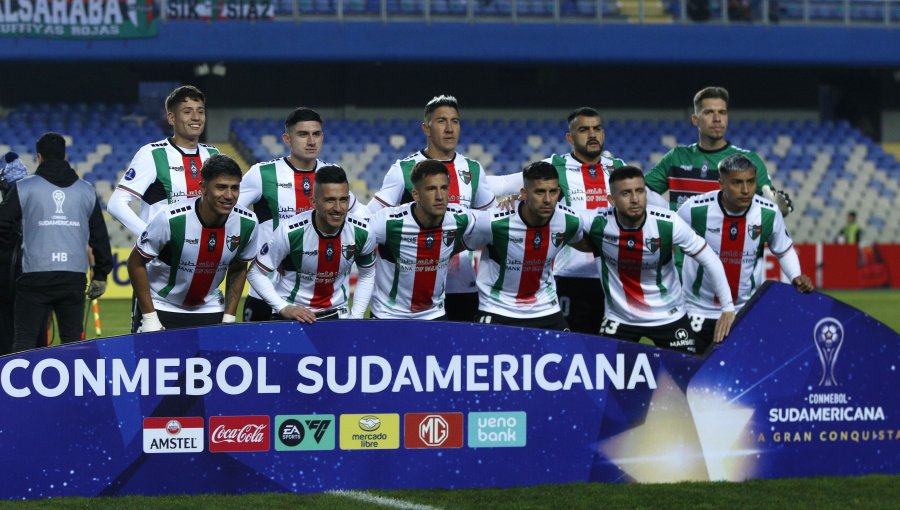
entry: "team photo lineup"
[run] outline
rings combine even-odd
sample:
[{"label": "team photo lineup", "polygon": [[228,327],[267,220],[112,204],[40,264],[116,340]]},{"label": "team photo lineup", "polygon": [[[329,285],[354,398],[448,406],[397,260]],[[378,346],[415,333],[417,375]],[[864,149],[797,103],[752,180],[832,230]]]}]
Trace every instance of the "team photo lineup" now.
[{"label": "team photo lineup", "polygon": [[[765,280],[765,248],[777,258],[782,272],[799,293],[814,290],[812,279],[803,274],[783,217],[793,209],[789,197],[774,187],[758,154],[728,143],[728,90],[708,86],[694,95],[691,122],[698,130],[698,143],[672,148],[651,170],[631,166],[605,149],[602,113],[590,107],[575,107],[566,117],[570,153],[548,155],[509,175],[491,176],[479,162],[459,153],[461,105],[452,95],[436,95],[424,105],[421,151],[395,160],[367,205],[352,193],[345,170],[318,158],[327,137],[327,120],[306,106],[286,112],[282,137],[287,155],[243,170],[237,161],[200,141],[206,126],[206,96],[194,86],[180,86],[165,99],[165,111],[173,136],[140,147],[108,201],[107,211],[138,239],[126,261],[133,292],[132,333],[235,323],[246,282],[250,288],[243,307],[243,322],[286,320],[310,324],[330,319],[412,319],[475,322],[577,332],[632,341],[648,339],[658,346],[699,355],[727,338],[736,315]],[[17,287],[12,352],[41,347],[40,333],[50,309],[55,312],[63,344],[82,339],[84,303],[103,294],[113,265],[110,244],[95,192],[66,161],[66,141],[60,134],[47,133],[36,142],[37,170],[4,190],[0,214],[0,236],[6,245],[21,243],[22,274]],[[90,265],[87,293],[83,279]]]}]

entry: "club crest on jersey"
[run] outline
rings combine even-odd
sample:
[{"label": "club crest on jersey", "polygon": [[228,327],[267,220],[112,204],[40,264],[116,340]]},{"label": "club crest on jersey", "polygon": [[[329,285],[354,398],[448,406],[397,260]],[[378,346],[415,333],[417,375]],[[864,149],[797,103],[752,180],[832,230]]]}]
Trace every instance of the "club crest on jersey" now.
[{"label": "club crest on jersey", "polygon": [[457,172],[459,176],[459,177],[464,183],[468,185],[471,181],[471,174],[469,170],[467,169],[458,169]]},{"label": "club crest on jersey", "polygon": [[214,252],[216,248],[217,242],[217,233],[215,232],[211,232],[208,239],[208,251],[210,252]]},{"label": "club crest on jersey", "polygon": [[351,244],[342,247],[343,255],[347,261],[351,260],[355,256],[356,250],[356,244]]},{"label": "club crest on jersey", "polygon": [[559,247],[564,243],[565,239],[565,232],[557,232],[551,234],[551,240],[554,246],[555,247]]},{"label": "club crest on jersey", "polygon": [[453,230],[449,230],[444,233],[443,241],[446,246],[450,246],[454,243],[456,236],[457,232],[454,228]]},{"label": "club crest on jersey", "polygon": [[303,177],[302,185],[303,193],[308,196],[311,194],[312,186],[311,180],[307,177]]},{"label": "club crest on jersey", "polygon": [[535,250],[539,250],[542,244],[543,238],[542,240],[541,232],[536,230],[535,235],[532,243],[533,245],[533,249]]},{"label": "club crest on jersey", "polygon": [[708,174],[709,166],[709,162],[704,160],[704,164],[701,166],[700,170],[700,174],[701,178],[706,178]]},{"label": "club crest on jersey", "polygon": [[231,252],[235,251],[239,247],[241,239],[240,235],[233,235],[226,238],[226,245]]},{"label": "club crest on jersey", "polygon": [[325,252],[326,260],[331,261],[332,261],[335,253],[333,243],[330,242],[326,244],[326,248]]},{"label": "club crest on jersey", "polygon": [[626,242],[626,246],[630,249],[634,249],[636,245],[634,238],[628,238]]},{"label": "club crest on jersey", "polygon": [[762,229],[761,225],[748,225],[748,232],[752,240],[754,240],[758,239],[761,233]]},{"label": "club crest on jersey", "polygon": [[591,178],[596,178],[597,176],[597,169],[595,165],[590,165],[588,168],[588,172]]},{"label": "club crest on jersey", "polygon": [[737,240],[738,235],[739,231],[737,223],[731,223],[731,225],[729,229],[729,236],[730,240],[734,241]]},{"label": "club crest on jersey", "polygon": [[434,234],[430,232],[425,235],[424,241],[425,239],[425,245],[426,249],[430,249],[433,247],[434,243]]},{"label": "club crest on jersey", "polygon": [[193,179],[197,179],[199,171],[195,160],[191,158],[190,163],[190,172]]},{"label": "club crest on jersey", "polygon": [[649,238],[644,240],[645,245],[651,253],[655,253],[659,249],[660,245],[660,238]]}]

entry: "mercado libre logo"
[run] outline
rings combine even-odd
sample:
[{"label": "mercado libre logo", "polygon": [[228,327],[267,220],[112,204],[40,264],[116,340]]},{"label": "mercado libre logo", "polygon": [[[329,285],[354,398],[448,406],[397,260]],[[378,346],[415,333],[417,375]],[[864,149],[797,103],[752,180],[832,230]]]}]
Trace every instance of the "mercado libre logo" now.
[{"label": "mercado libre logo", "polygon": [[400,444],[400,421],[399,414],[389,413],[385,414],[340,414],[340,449],[347,450],[398,449]]}]

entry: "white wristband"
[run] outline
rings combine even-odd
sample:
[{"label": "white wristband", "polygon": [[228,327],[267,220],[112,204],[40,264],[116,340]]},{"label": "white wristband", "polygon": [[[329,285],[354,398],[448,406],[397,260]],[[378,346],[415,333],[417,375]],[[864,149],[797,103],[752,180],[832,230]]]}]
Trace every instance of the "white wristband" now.
[{"label": "white wristband", "polygon": [[222,319],[222,323],[235,323],[236,321],[236,317],[235,315],[227,314],[228,313],[224,314]]},{"label": "white wristband", "polygon": [[158,317],[157,313],[155,311],[146,314],[142,314],[142,321],[140,331],[143,332],[159,331],[164,329],[164,328]]}]

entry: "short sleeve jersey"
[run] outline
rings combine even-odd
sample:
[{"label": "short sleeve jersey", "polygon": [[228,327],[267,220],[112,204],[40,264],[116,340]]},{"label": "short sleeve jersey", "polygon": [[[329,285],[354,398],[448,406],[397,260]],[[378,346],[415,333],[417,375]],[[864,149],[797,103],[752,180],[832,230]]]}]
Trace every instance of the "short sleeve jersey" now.
[{"label": "short sleeve jersey", "polygon": [[525,205],[519,202],[514,210],[479,214],[476,218],[475,228],[470,238],[465,239],[468,246],[485,246],[478,270],[479,310],[507,317],[518,318],[543,317],[560,311],[554,278],[551,273],[553,262],[563,247],[581,240],[583,236],[582,220],[576,213],[560,203],[550,220],[542,226],[533,227],[526,224],[521,215],[521,208]]},{"label": "short sleeve jersey", "polygon": [[[557,170],[559,177],[559,183],[566,205],[577,213],[591,212],[608,206],[607,196],[609,188],[608,183],[609,174],[615,169],[625,165],[624,161],[603,156],[597,164],[583,163],[570,153],[563,155],[555,154],[544,160],[552,164]],[[553,270],[554,275],[563,277],[594,278],[599,277],[593,255],[589,253],[581,252],[565,245],[556,258]]]},{"label": "short sleeve jersey", "polygon": [[701,148],[697,142],[688,146],[678,146],[670,150],[645,176],[647,187],[660,194],[669,191],[670,206],[672,210],[677,210],[689,197],[720,189],[719,181],[718,163],[732,154],[741,154],[748,157],[757,166],[757,194],[761,194],[764,185],[773,187],[764,163],[756,153],[730,144],[716,151],[707,151]]},{"label": "short sleeve jersey", "polygon": [[218,288],[225,276],[228,266],[235,258],[245,261],[252,260],[256,254],[258,229],[255,214],[239,206],[235,206],[222,227],[212,228],[202,224],[197,209],[199,199],[192,199],[169,205],[154,216],[136,243],[136,248],[143,257],[151,260],[147,266],[152,298],[156,308],[164,311],[181,312],[220,312],[224,310],[224,297]]},{"label": "short sleeve jersey", "polygon": [[[782,216],[775,203],[756,195],[751,205],[742,215],[734,216],[723,210],[719,197],[721,192],[714,191],[690,198],[679,210],[678,214],[696,233],[705,238],[709,246],[719,257],[723,265],[736,309],[741,310],[764,280],[765,269],[764,248],[767,243],[774,254],[781,255],[794,247],[786,228]],[[708,318],[718,318],[721,313],[721,305],[716,297],[713,283],[696,260],[685,258],[682,275],[688,313]]]},{"label": "short sleeve jersey", "polygon": [[278,271],[284,274],[274,282],[279,296],[290,303],[304,306],[316,311],[344,307],[348,304],[350,271],[354,262],[361,267],[371,267],[375,262],[375,240],[368,228],[367,220],[349,215],[340,231],[332,235],[322,234],[315,225],[315,210],[310,210],[281,222],[269,241],[262,244],[254,263],[267,274]]},{"label": "short sleeve jersey", "polygon": [[[280,222],[313,208],[311,203],[317,170],[328,164],[318,159],[314,170],[299,170],[285,157],[253,165],[243,177],[238,203],[247,209],[252,207],[260,223],[272,220],[272,230],[278,227]],[[356,198],[351,191],[349,207],[351,211],[358,206]]]},{"label": "short sleeve jersey", "polygon": [[422,228],[414,215],[415,202],[396,207],[383,209],[375,213],[370,222],[370,228],[376,239],[379,257],[376,262],[376,282],[372,305],[372,313],[380,318],[405,319],[434,319],[444,314],[444,304],[448,268],[453,255],[468,249],[464,243],[464,237],[471,234],[475,221],[472,212],[457,205],[449,204],[441,224],[432,228]]},{"label": "short sleeve jersey", "polygon": [[140,215],[142,220],[147,221],[158,211],[168,205],[187,199],[198,198],[200,194],[201,171],[203,164],[211,155],[218,154],[218,148],[200,143],[194,153],[188,153],[173,143],[172,139],[165,139],[143,146],[134,156],[127,170],[116,187],[142,200]]},{"label": "short sleeve jersey", "polygon": [[[457,153],[453,159],[441,162],[448,168],[450,178],[448,202],[472,209],[488,209],[494,202],[494,195],[486,184],[484,169],[480,163]],[[395,161],[385,176],[381,189],[372,197],[386,207],[391,207],[412,202],[412,187],[411,174],[414,164],[429,158],[420,150],[409,157]],[[472,257],[462,254],[452,259],[447,281],[447,292],[452,293],[475,292],[475,272]]]},{"label": "short sleeve jersey", "polygon": [[644,223],[636,229],[626,229],[620,226],[617,220],[614,207],[597,210],[591,222],[585,224],[585,230],[594,244],[606,301],[606,318],[631,325],[658,326],[670,323],[680,318],[685,312],[684,298],[673,258],[673,245],[678,246],[689,255],[695,255],[706,247],[706,242],[692,231],[690,227],[673,212],[658,207],[648,206]]}]

